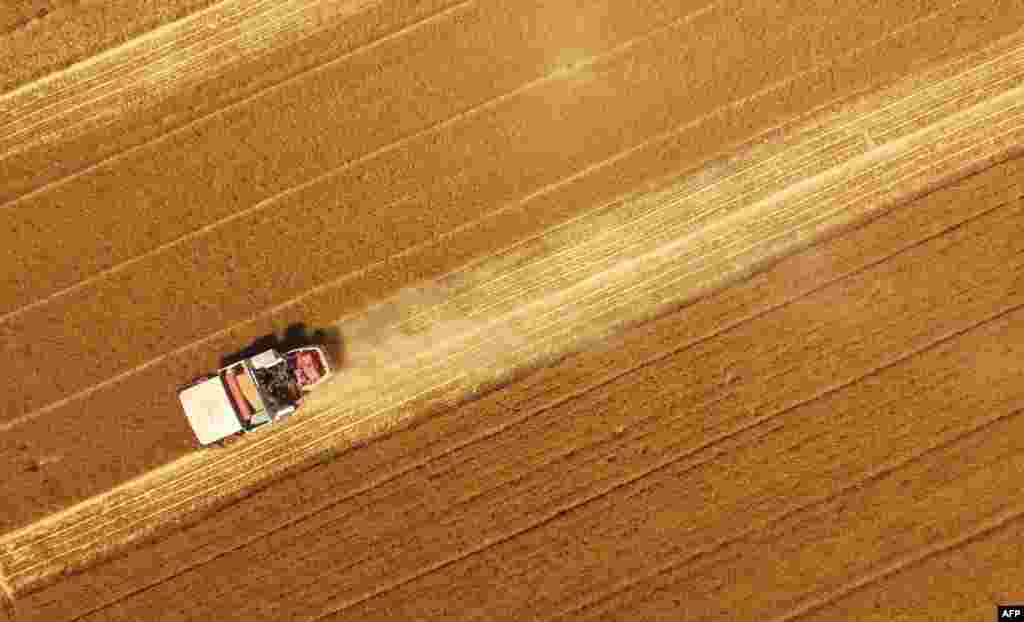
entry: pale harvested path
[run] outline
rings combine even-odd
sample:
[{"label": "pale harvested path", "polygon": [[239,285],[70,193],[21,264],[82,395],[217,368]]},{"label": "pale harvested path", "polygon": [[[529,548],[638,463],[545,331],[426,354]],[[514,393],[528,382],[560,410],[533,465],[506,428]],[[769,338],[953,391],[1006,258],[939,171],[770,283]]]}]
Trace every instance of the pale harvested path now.
[{"label": "pale harvested path", "polygon": [[[998,602],[1019,599],[1021,574],[1015,559],[1022,463],[1014,447],[1021,428],[1021,242],[1024,223],[1024,169],[1017,159],[893,211],[867,226],[793,256],[759,275],[483,398],[286,480],[151,546],[24,596],[24,620],[128,620],[161,610],[163,619],[383,619],[452,616],[462,619],[589,618],[741,619],[870,618],[879,599],[878,615],[930,612],[939,619],[951,611],[960,619],[984,619]],[[239,574],[270,581],[277,589],[242,593],[236,588]],[[933,582],[936,571],[959,574],[953,592]],[[916,593],[905,601],[887,595],[892,584]],[[940,291],[917,285],[937,277],[948,285]],[[507,577],[504,590],[493,590],[494,576]]]},{"label": "pale harvested path", "polygon": [[[489,446],[487,455],[509,457],[492,476],[479,466],[446,467],[447,453],[420,464],[431,473],[462,473],[476,482],[435,480],[430,496],[459,511],[453,494],[501,504],[477,507],[435,545],[394,542],[395,556],[356,557],[357,543],[374,537],[401,538],[408,526],[376,518],[363,529],[348,530],[350,545],[296,546],[280,563],[301,559],[305,571],[276,569],[300,585],[308,576],[316,589],[269,593],[267,601],[211,584],[208,601],[196,585],[186,589],[217,612],[288,606],[314,619],[337,613],[362,617],[400,606],[408,617],[441,615],[440,585],[463,584],[462,598],[488,600],[473,568],[496,563],[523,578],[521,603],[533,615],[601,613],[683,570],[697,571],[682,540],[666,548],[657,534],[678,523],[657,518],[657,494],[645,502],[628,501],[679,468],[673,479],[696,477],[685,500],[706,495],[709,482],[722,478],[713,502],[689,506],[691,532],[704,521],[720,535],[699,534],[714,555],[749,536],[751,516],[739,508],[764,505],[764,529],[792,516],[779,499],[790,499],[801,512],[833,498],[788,470],[749,470],[767,479],[756,486],[732,466],[686,476],[706,461],[753,443],[758,453],[743,463],[777,460],[781,447],[802,447],[831,428],[820,419],[843,414],[821,400],[879,402],[872,392],[902,387],[899,375],[877,385],[870,378],[933,364],[940,370],[911,376],[940,378],[922,413],[939,406],[948,386],[985,388],[992,422],[967,416],[958,432],[954,418],[929,418],[938,449],[1015,411],[1015,332],[1019,190],[1014,162],[979,176],[991,206],[970,215],[957,211],[964,226],[889,252],[891,261],[862,269],[736,328],[716,328],[709,339],[618,371],[593,389],[603,405],[540,424],[557,412],[510,407],[504,421],[472,442],[501,442],[535,429],[535,448],[586,461],[587,468],[535,463],[530,452]],[[1009,38],[982,53],[777,135],[772,141],[652,192],[634,194],[422,290],[342,323],[351,341],[352,367],[293,424],[271,430],[227,451],[192,454],[129,485],[3,538],[1,562],[14,593],[31,596],[65,568],[82,566],[120,545],[232,498],[295,465],[307,464],[359,437],[394,427],[425,409],[473,396],[518,368],[530,367],[725,283],[836,228],[861,221],[922,192],[1003,159],[1022,143],[1024,100],[1016,75],[1024,66],[1019,38]],[[846,494],[842,481],[819,475],[827,467],[886,484],[889,470],[921,464],[914,444],[899,450],[905,420],[893,416],[886,444],[871,443],[882,420],[857,419],[866,431],[850,433],[882,453],[864,463],[855,451],[798,453],[823,460],[853,455],[851,463],[800,464]],[[700,383],[663,394],[675,407],[633,401],[635,372],[663,387],[665,378],[720,371],[685,362],[724,339],[722,353],[740,367],[723,372],[728,393],[710,396]],[[598,450],[583,413],[616,413],[615,394],[626,401],[614,430],[627,473],[607,480],[592,466],[606,454],[572,449],[574,437]],[[820,577],[815,591],[799,593],[800,573],[776,588],[791,600],[774,602],[783,617],[814,611],[849,592],[858,572],[845,565],[832,586]],[[593,534],[616,560],[614,571],[599,558],[578,558],[553,590],[535,567],[558,568],[558,534]],[[539,489],[509,498],[472,493],[500,471],[526,467]],[[700,606],[704,586],[683,599],[697,617],[749,596],[741,584],[717,581],[719,596]],[[376,499],[366,511],[401,512],[392,504],[418,497],[388,493],[391,477],[380,473],[359,492]],[[990,516],[983,502],[970,517],[984,533],[1017,516],[1013,507]],[[930,536],[939,549],[962,536],[940,521],[965,516],[954,510],[939,513]],[[994,343],[991,359],[965,370],[942,358],[944,352],[983,352]],[[862,561],[867,584],[914,562],[913,542],[891,570]],[[790,344],[790,355],[820,359],[794,368],[774,358],[781,344]],[[730,403],[739,411],[714,424],[698,421]],[[170,583],[119,607],[147,607]],[[789,416],[813,428],[781,433]],[[522,616],[495,601],[488,614]],[[948,288],[913,287],[948,275]],[[408,537],[415,539],[434,532],[429,519]],[[628,507],[610,522],[600,507]],[[764,403],[759,383],[779,393]],[[887,322],[904,328],[885,341]],[[821,416],[803,416],[801,409],[821,409]],[[934,255],[936,245],[960,250]],[[361,580],[342,578],[353,567]],[[325,521],[318,511],[302,521]],[[31,616],[49,610],[26,605]],[[853,518],[875,527],[877,518]],[[877,459],[895,465],[878,471]],[[648,594],[645,607],[662,602]],[[316,530],[316,540],[335,536]],[[613,544],[629,540],[629,551]]]},{"label": "pale harvested path", "polygon": [[[5,530],[21,526],[183,456],[193,449],[172,388],[216,365],[219,357],[288,322],[327,323],[425,279],[431,279],[594,209],[632,189],[645,188],[811,110],[944,59],[960,57],[1024,26],[1024,12],[1014,2],[850,3],[807,19],[798,1],[763,7],[744,2],[656,2],[640,5],[594,0],[569,11],[562,2],[537,1],[509,27],[508,6],[500,3],[383,2],[326,20],[323,29],[224,66],[212,63],[205,78],[184,71],[178,88],[153,88],[149,98],[122,109],[110,105],[106,124],[77,126],[66,107],[68,134],[8,158],[3,178],[19,185],[0,213],[3,318],[0,322],[0,356],[18,363],[21,376],[0,378],[0,469],[19,475],[0,482],[0,522]],[[133,73],[125,72],[102,92],[111,97],[131,86]],[[144,45],[112,49],[107,57],[130,61]],[[47,81],[28,81],[9,97],[46,90]],[[103,66],[98,57],[63,76]]]},{"label": "pale harvested path", "polygon": [[[108,1],[34,0],[0,9],[0,358],[20,371],[0,381],[0,616],[23,620],[263,619],[873,619],[988,619],[997,601],[1024,600],[1019,566],[1022,386],[1022,175],[1024,7],[1010,0],[837,3],[811,16],[802,2],[550,0]],[[296,320],[320,326],[342,317],[347,367],[293,422],[251,437],[225,451],[195,452],[173,388],[257,336]]]}]

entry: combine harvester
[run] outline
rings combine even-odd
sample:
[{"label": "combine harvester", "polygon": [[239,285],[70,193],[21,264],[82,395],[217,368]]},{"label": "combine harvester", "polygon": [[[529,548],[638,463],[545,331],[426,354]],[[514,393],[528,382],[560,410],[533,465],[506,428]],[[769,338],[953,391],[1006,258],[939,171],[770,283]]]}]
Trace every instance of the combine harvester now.
[{"label": "combine harvester", "polygon": [[217,373],[199,377],[179,392],[179,398],[189,422],[200,444],[204,446],[221,442],[230,437],[288,417],[301,406],[304,394],[325,381],[332,373],[325,351],[316,345],[287,351],[282,357],[274,348],[221,368]]}]

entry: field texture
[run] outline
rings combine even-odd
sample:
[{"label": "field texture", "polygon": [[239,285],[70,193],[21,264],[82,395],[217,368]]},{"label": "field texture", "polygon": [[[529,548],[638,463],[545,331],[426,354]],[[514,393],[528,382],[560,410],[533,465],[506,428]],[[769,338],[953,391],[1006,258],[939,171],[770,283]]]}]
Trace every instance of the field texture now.
[{"label": "field texture", "polygon": [[[1,614],[20,620],[262,619],[813,619],[990,619],[996,603],[1022,600],[1020,410],[1024,405],[1021,263],[1024,123],[1024,10],[1016,2],[841,2],[810,15],[798,2],[480,2],[256,1],[123,2],[34,2],[0,10],[0,56],[16,58],[0,79],[0,354],[17,372],[0,376],[0,542]],[[196,452],[174,389],[264,333],[298,322],[341,328],[347,353],[342,374],[292,422],[216,451]]]}]

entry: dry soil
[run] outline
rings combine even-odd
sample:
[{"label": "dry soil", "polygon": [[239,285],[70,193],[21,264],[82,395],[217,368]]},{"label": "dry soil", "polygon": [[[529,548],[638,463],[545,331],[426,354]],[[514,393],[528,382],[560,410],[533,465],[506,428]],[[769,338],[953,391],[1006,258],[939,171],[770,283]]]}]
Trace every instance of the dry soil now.
[{"label": "dry soil", "polygon": [[[148,2],[25,2],[0,10],[0,98],[0,355],[16,372],[0,375],[0,533],[28,525],[195,451],[173,389],[262,334],[297,321],[319,326],[578,217],[633,191],[700,167],[776,126],[980,49],[1024,27],[1019,2],[842,2],[808,13],[805,3],[549,1]],[[19,620],[204,619],[900,619],[985,619],[999,601],[1023,600],[1019,542],[1024,341],[1021,325],[1022,164],[1013,159],[927,195],[709,296],[454,410],[447,410],[255,492],[203,521],[69,577],[15,591]]]}]

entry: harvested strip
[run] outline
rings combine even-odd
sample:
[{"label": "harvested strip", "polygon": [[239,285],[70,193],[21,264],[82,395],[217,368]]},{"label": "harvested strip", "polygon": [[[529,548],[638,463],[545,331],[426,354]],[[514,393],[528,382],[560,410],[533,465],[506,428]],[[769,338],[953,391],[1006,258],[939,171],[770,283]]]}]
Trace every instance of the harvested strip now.
[{"label": "harvested strip", "polygon": [[[115,611],[130,618],[189,592],[189,614],[217,619],[229,612],[250,619],[275,619],[285,610],[307,620],[355,603],[345,616],[434,619],[438,585],[457,586],[459,597],[444,600],[449,610],[486,612],[490,618],[521,619],[601,592],[603,576],[634,577],[656,556],[693,552],[719,540],[741,548],[755,526],[779,517],[778,531],[786,532],[790,513],[799,518],[832,508],[821,495],[834,491],[841,500],[886,476],[890,484],[913,473],[922,456],[941,467],[948,445],[975,455],[959,441],[966,434],[1011,445],[1015,436],[984,432],[1024,401],[1014,370],[1003,365],[1020,351],[1021,294],[1013,289],[1021,274],[1022,206],[1019,200],[831,284],[721,331],[712,317],[717,305],[704,305],[705,314],[675,313],[648,335],[647,347],[668,350],[647,360],[629,360],[645,348],[609,348],[621,356],[604,355],[610,377],[580,392],[566,391],[556,401],[538,386],[535,408],[514,399],[532,391],[512,386],[487,409],[467,404],[443,424],[433,421],[383,444],[304,475],[298,488],[311,505],[303,519],[237,550],[216,555],[205,565],[155,585],[133,583],[124,600],[85,619],[103,619]],[[496,573],[533,594],[509,607],[490,586]],[[277,577],[277,589],[242,594],[231,580],[243,567],[256,581]],[[396,476],[394,463],[422,460],[432,434],[436,443],[457,445]],[[953,272],[949,292],[913,287],[915,280]],[[893,222],[865,231],[849,248],[888,233],[908,235]],[[63,585],[27,597],[49,612]],[[829,435],[858,442],[859,452],[832,451]],[[486,419],[476,440],[449,436]],[[116,583],[98,567],[80,583]],[[695,343],[682,335],[711,327],[718,333]],[[205,535],[203,548],[223,551],[223,539]],[[188,557],[197,534],[189,529],[181,555]],[[790,261],[790,277],[799,278],[799,264],[814,255]],[[971,193],[945,193],[939,205],[954,197],[974,201]],[[237,525],[238,515],[208,519]],[[962,399],[949,402],[949,390],[957,385]],[[613,557],[586,556],[598,546]],[[727,573],[730,558],[710,567]],[[938,478],[918,478],[926,491]],[[663,342],[673,335],[683,340],[674,346]],[[666,540],[648,548],[652,536]],[[965,356],[983,365],[964,365]]]},{"label": "harvested strip", "polygon": [[[235,350],[261,336],[300,319],[312,325],[330,324],[345,312],[392,295],[404,285],[436,278],[474,258],[489,257],[513,240],[534,238],[545,229],[568,221],[585,209],[610,202],[626,188],[659,188],[678,179],[678,171],[693,155],[749,140],[750,127],[764,127],[773,119],[789,119],[794,93],[800,93],[800,101],[809,106],[807,86],[814,87],[818,103],[837,93],[851,93],[882,76],[899,76],[903,63],[952,49],[943,33],[955,27],[959,49],[974,49],[964,41],[970,22],[948,15],[918,25],[883,45],[855,51],[838,66],[823,65],[796,81],[778,84],[748,99],[632,147],[507,203],[490,198],[502,206],[483,218],[344,278],[326,282],[304,295],[183,348],[145,368],[71,400],[28,421],[11,422],[0,439],[0,470],[20,471],[26,467],[18,446],[31,446],[42,456],[62,454],[62,465],[0,481],[0,521],[7,532],[114,487],[194,450],[192,435],[170,388],[218,366],[216,355]],[[1004,19],[975,30],[966,41],[978,42],[1009,27]],[[134,418],[130,442],[108,430],[124,430],[125,417]],[[512,164],[504,153],[501,179],[487,178],[487,190],[506,177]],[[788,132],[779,128],[756,142],[783,140]],[[434,200],[448,201],[448,194],[429,194],[421,205],[432,208]],[[967,213],[983,213],[992,197],[972,204]],[[1004,179],[999,194],[1014,195],[1013,179]],[[926,231],[938,226],[942,219],[921,227]],[[126,414],[124,403],[135,404]],[[548,115],[551,98],[542,113]],[[818,121],[829,118],[823,110]]]},{"label": "harvested strip", "polygon": [[[97,390],[104,379],[120,382],[167,353],[225,326],[251,319],[257,309],[274,311],[314,288],[362,276],[368,264],[392,264],[411,248],[430,246],[504,207],[505,203],[577,173],[584,165],[635,147],[633,132],[603,133],[595,137],[587,115],[594,113],[585,96],[598,96],[609,88],[599,80],[579,86],[556,79],[471,117],[394,149],[344,171],[331,171],[314,182],[274,197],[235,220],[235,228],[213,227],[80,289],[3,324],[10,337],[5,346],[27,362],[17,398],[0,406],[4,420],[27,421]],[[189,213],[207,213],[209,203],[222,206],[203,183],[164,181],[132,186],[144,193],[163,192],[188,197]],[[635,131],[647,137],[671,125],[673,119],[652,118],[642,103],[603,116],[611,125],[627,127],[634,119],[645,129]],[[693,30],[679,23],[652,37],[640,37],[636,54],[652,62],[672,50],[678,30]],[[628,49],[600,63],[617,92],[629,89]],[[47,279],[44,269],[68,277],[59,262],[27,273],[13,263],[8,266],[27,291],[35,291],[30,279]],[[278,261],[265,265],[234,261],[232,257],[257,255],[260,239],[279,247]],[[575,121],[560,122],[549,115],[552,100],[573,104]],[[677,118],[685,119],[695,98],[673,86]],[[133,219],[118,217],[114,238],[141,244],[145,239],[123,230]],[[132,342],[106,339],[128,325],[145,327]],[[663,91],[660,82],[640,81],[648,91],[636,101],[656,100]],[[236,296],[236,283],[241,279],[280,286],[249,288],[247,297]],[[46,379],[43,369],[58,359],[69,372],[58,379]],[[514,131],[522,118],[536,119],[533,133]],[[556,148],[572,140],[574,158],[560,157]],[[308,143],[296,141],[294,156],[300,159],[311,151]],[[188,170],[209,168],[202,159],[190,154]],[[178,330],[164,330],[169,314],[181,318]],[[69,245],[48,246],[40,252],[68,254]],[[89,268],[79,255],[67,254],[80,271]],[[537,126],[561,127],[560,141]],[[454,201],[462,209],[436,210],[434,206]],[[167,276],[160,284],[151,284],[154,269]],[[106,205],[102,214],[123,215],[118,209]],[[386,228],[393,233],[383,241],[374,234]],[[206,267],[201,277],[194,267],[198,257]],[[514,174],[501,173],[515,156]],[[111,187],[107,190],[131,202],[131,197]],[[115,318],[105,311],[117,307],[124,311]],[[463,147],[449,151],[438,146],[454,143]],[[308,268],[300,272],[291,269],[299,260]],[[258,239],[239,231],[264,231]],[[275,157],[284,163],[294,161],[280,153]],[[337,143],[329,134],[321,132],[326,142]],[[271,131],[279,125],[269,122],[264,126]],[[259,166],[261,176],[272,168]],[[729,104],[725,113],[738,114]]]},{"label": "harvested strip", "polygon": [[165,97],[174,90],[221,71],[249,55],[265,54],[273,46],[304,36],[329,21],[354,14],[381,0],[283,0],[227,0],[139,37],[116,49],[0,96],[0,158],[31,147],[37,142],[51,142],[125,114],[128,110]]},{"label": "harvested strip", "polygon": [[50,11],[41,16],[38,7],[34,16],[21,13],[20,25],[0,36],[0,93],[8,92],[52,72],[61,70],[75,63],[121,44],[152,29],[165,25],[212,4],[216,0],[107,0],[103,2],[83,2],[76,0],[32,0],[36,5],[49,4]]},{"label": "harvested strip", "polygon": [[[499,381],[515,368],[537,365],[627,323],[648,318],[669,304],[676,304],[726,282],[834,228],[859,221],[940,183],[1004,156],[1024,139],[1023,86],[872,150],[837,167],[710,223],[704,229],[650,247],[583,281],[562,287],[456,335],[446,335],[434,349],[415,352],[374,372],[379,382],[367,390],[366,377],[341,375],[294,425],[276,428],[229,454],[200,453],[56,516],[2,538],[0,561],[8,568],[14,588],[20,591],[69,567],[78,567],[198,508],[213,507],[265,479],[315,458],[363,428],[378,432],[401,424],[426,403],[453,403]],[[470,271],[457,277],[472,280],[479,276]],[[581,246],[598,243],[582,237]],[[522,285],[530,285],[530,276],[522,276]]]},{"label": "harvested strip", "polygon": [[[618,416],[595,416],[619,401],[623,415],[664,416],[677,408],[644,401],[638,410],[629,396],[663,387],[673,394],[683,418],[700,417],[706,391],[732,390],[735,399],[716,403],[737,414],[759,404],[783,404],[812,399],[822,386],[840,380],[846,384],[876,369],[894,343],[886,338],[863,338],[863,323],[849,325],[833,310],[852,306],[865,295],[874,318],[915,317],[916,308],[905,308],[900,297],[875,300],[873,282],[906,273],[908,255],[928,266],[966,229],[977,233],[1006,231],[1006,202],[1020,202],[1022,159],[1004,163],[886,214],[870,224],[785,259],[768,270],[648,324],[618,336],[598,348],[531,374],[514,384],[333,459],[325,453],[326,464],[275,483],[199,523],[39,591],[25,594],[21,603],[29,621],[104,620],[114,602],[123,615],[163,607],[184,591],[193,595],[192,604],[213,596],[239,568],[268,568],[267,560],[249,561],[266,550],[300,557],[299,567],[314,568],[299,538],[311,537],[345,551],[344,563],[365,547],[379,555],[387,541],[362,536],[416,517],[439,525],[438,512],[450,505],[463,506],[482,491],[492,491],[500,518],[516,516],[501,509],[502,499],[523,499],[509,484],[544,455],[564,456],[567,451],[581,462],[553,464],[554,478],[542,471],[529,479],[562,482],[577,463],[581,474],[591,473],[597,464],[618,465],[624,475],[636,475],[615,439],[624,436]],[[916,351],[938,336],[968,325],[998,298],[987,285],[986,300],[961,314],[957,303],[940,298],[942,314],[930,313],[929,334],[899,343]],[[804,352],[794,334],[785,332],[777,345],[764,332],[805,325],[808,310],[818,322],[805,328],[809,335],[821,335],[820,320],[840,321],[834,332],[822,335],[834,352],[809,364],[818,374],[802,373]],[[997,247],[987,241],[961,250],[948,264],[955,265],[976,250]],[[989,269],[976,261],[973,270],[960,272],[964,283],[974,282]],[[571,436],[546,443],[538,435],[557,427]],[[789,367],[790,382],[779,383],[766,372]],[[310,580],[325,588],[331,587],[318,564]],[[352,523],[354,506],[369,511],[361,527]],[[279,607],[277,595],[263,592],[266,604]],[[428,302],[427,290],[405,302]],[[344,584],[356,590],[362,579],[344,579]],[[447,552],[436,540],[432,552],[439,557]],[[523,448],[501,449],[517,437]],[[583,438],[571,435],[573,428],[589,430]],[[329,526],[338,520],[345,525],[340,534]],[[501,455],[517,456],[514,468],[504,460]],[[279,576],[294,576],[294,564]],[[238,595],[228,586],[227,601]],[[1012,230],[1001,238],[1019,238]],[[667,369],[663,361],[679,359]],[[449,487],[442,495],[437,482]]]},{"label": "harvested strip", "polygon": [[[762,148],[754,155],[730,161],[714,169],[713,174],[686,181],[668,190],[606,206],[570,228],[549,232],[541,239],[526,242],[512,258],[489,260],[484,280],[470,280],[448,292],[444,303],[431,306],[396,325],[403,332],[417,333],[437,323],[491,315],[514,308],[522,296],[538,293],[522,287],[524,271],[536,274],[526,281],[538,283],[537,290],[584,280],[637,253],[637,248],[681,238],[696,231],[704,238],[729,215],[752,202],[774,195],[799,180],[807,179],[864,154],[872,148],[901,136],[882,125],[891,119],[904,118],[913,123],[919,109],[962,110],[963,99],[949,93],[985,92],[994,97],[1024,80],[1024,39],[1016,36],[996,47],[1004,54],[913,94],[858,116],[853,111],[839,117],[823,131]],[[836,185],[851,185],[850,191],[860,198],[867,183],[874,183],[874,172],[869,169],[857,178],[851,174],[838,179],[825,191],[833,191]],[[1017,118],[1021,110],[1013,104],[1021,98],[1019,90],[1006,95],[1007,119]],[[979,109],[976,124],[997,123],[1004,113],[989,118]],[[1013,69],[1013,79],[1009,79],[999,70],[1003,58]],[[562,246],[560,252],[542,253],[541,247]],[[927,144],[913,154],[931,157]],[[586,243],[573,246],[569,240],[590,237]],[[1001,88],[987,88],[990,78]],[[942,92],[952,103],[936,98]],[[522,262],[520,256],[532,257],[532,261]],[[812,194],[807,201],[820,200]]]},{"label": "harvested strip", "polygon": [[[0,180],[0,205],[12,208],[13,202],[54,184],[67,183],[100,165],[127,158],[134,151],[154,142],[169,141],[169,133],[178,133],[202,123],[208,117],[225,115],[254,98],[266,97],[270,91],[286,87],[309,72],[316,71],[368,47],[380,46],[434,20],[444,19],[446,12],[466,4],[457,0],[385,0],[357,13],[334,20],[264,54],[236,58],[230,66],[167,92],[165,97],[152,99],[149,104],[125,109],[129,116],[108,119],[108,123],[66,134],[57,142],[39,143],[2,160],[4,174]],[[51,166],[56,159],[60,167]]]},{"label": "harvested strip", "polygon": [[[291,222],[289,233],[307,237],[324,234],[321,223],[340,209],[357,209],[362,220],[381,213],[388,223],[397,220],[379,209],[381,202],[393,212],[417,184],[455,183],[466,170],[452,155],[438,155],[438,148],[474,129],[476,141],[491,139],[496,108],[509,115],[525,106],[529,91],[541,91],[538,97],[565,90],[560,45],[573,44],[584,56],[621,55],[635,40],[652,37],[652,29],[666,39],[662,19],[674,24],[685,7],[665,11],[662,0],[650,0],[641,13],[633,4],[600,29],[577,31],[576,20],[609,14],[611,1],[595,0],[572,13],[556,2],[537,0],[530,18],[510,26],[501,8],[463,4],[392,39],[297,79],[288,89],[277,89],[215,116],[75,178],[20,200],[1,213],[0,243],[2,281],[6,288],[0,295],[5,321],[59,304],[151,266],[195,257],[192,250],[235,228],[248,228],[273,217]],[[224,183],[231,170],[223,162],[253,162],[238,184]],[[56,248],[35,234],[42,229],[57,237],[67,234],[67,243]],[[335,200],[313,207],[307,197],[328,188]],[[349,267],[333,257],[330,265],[308,271],[323,274]],[[350,265],[366,260],[367,250],[348,254]],[[94,224],[88,234],[73,226],[83,218]],[[408,89],[409,81],[431,83],[430,90]],[[501,62],[510,49],[517,52],[514,66]],[[394,180],[377,189],[372,189],[381,174]],[[346,201],[339,206],[336,187],[347,188]],[[70,315],[76,318],[92,305],[86,304]],[[370,195],[375,209],[361,209]],[[393,198],[386,195],[398,187],[406,190]],[[222,258],[214,252],[209,269]]]}]

